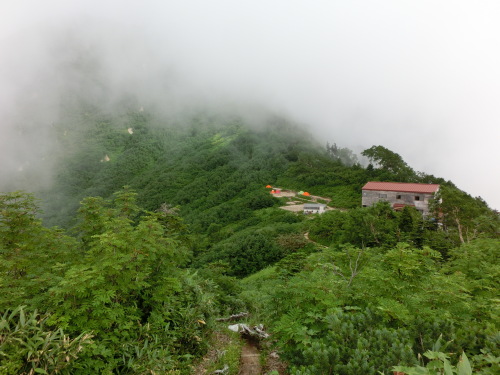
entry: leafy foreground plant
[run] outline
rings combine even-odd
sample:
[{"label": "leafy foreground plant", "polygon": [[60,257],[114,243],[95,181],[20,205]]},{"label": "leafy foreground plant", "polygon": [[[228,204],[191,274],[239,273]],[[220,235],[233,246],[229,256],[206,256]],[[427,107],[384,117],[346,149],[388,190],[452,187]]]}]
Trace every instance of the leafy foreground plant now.
[{"label": "leafy foreground plant", "polygon": [[396,373],[400,373],[408,375],[451,375],[455,374],[460,375],[472,375],[472,367],[465,353],[462,353],[456,366],[451,365],[449,358],[450,358],[447,354],[440,352],[428,351],[423,354],[430,360],[426,367],[418,366],[414,367],[398,366],[393,367],[393,371]]},{"label": "leafy foreground plant", "polygon": [[[0,374],[68,373],[75,374],[115,374],[176,373],[189,374],[192,359],[205,353],[208,344],[205,339],[208,329],[201,321],[207,321],[218,310],[215,284],[184,268],[190,254],[182,239],[173,232],[171,224],[177,219],[165,212],[143,212],[135,202],[136,193],[126,188],[114,195],[113,201],[90,196],[82,202],[76,232],[80,240],[69,237],[59,230],[44,229],[34,215],[36,208],[31,196],[22,193],[9,194],[0,200],[0,317],[3,316],[0,334]],[[20,304],[30,311],[43,311],[42,318],[36,313],[26,314],[24,309],[11,311]],[[84,351],[78,340],[89,340],[88,331],[94,336]],[[36,266],[45,259],[41,269]],[[17,299],[10,298],[16,293]]]},{"label": "leafy foreground plant", "polygon": [[68,373],[73,361],[91,344],[92,335],[88,333],[83,333],[72,339],[64,333],[61,328],[55,329],[47,324],[47,316],[40,316],[37,311],[27,312],[21,306],[11,311],[6,311],[1,318],[0,323],[0,374],[43,374]]},{"label": "leafy foreground plant", "polygon": [[145,373],[149,371],[161,373],[186,367],[193,357],[203,354],[206,349],[204,342],[205,327],[199,321],[207,319],[214,309],[213,303],[212,284],[181,268],[188,254],[182,243],[168,235],[163,224],[167,218],[161,213],[142,212],[135,202],[136,193],[126,188],[116,194],[112,202],[97,198],[88,198],[83,201],[80,211],[81,222],[79,226],[82,243],[81,256],[66,272],[62,281],[50,290],[50,306],[54,313],[51,319],[66,327],[71,332],[93,331],[95,344],[81,359],[78,369],[79,373]]}]

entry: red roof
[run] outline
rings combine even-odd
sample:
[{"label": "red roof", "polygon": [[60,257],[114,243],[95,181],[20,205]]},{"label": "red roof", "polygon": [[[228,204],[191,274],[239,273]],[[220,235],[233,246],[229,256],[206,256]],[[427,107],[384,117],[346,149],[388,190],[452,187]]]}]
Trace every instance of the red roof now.
[{"label": "red roof", "polygon": [[365,184],[362,190],[389,191],[399,192],[418,193],[424,193],[431,194],[436,192],[439,188],[439,184],[406,183],[382,182],[376,182],[372,181]]}]

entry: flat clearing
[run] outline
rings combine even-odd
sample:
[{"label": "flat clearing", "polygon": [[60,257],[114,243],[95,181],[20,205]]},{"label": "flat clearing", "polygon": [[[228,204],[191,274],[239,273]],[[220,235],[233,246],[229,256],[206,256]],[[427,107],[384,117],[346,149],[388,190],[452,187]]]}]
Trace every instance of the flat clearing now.
[{"label": "flat clearing", "polygon": [[293,205],[289,205],[278,207],[281,209],[286,210],[292,212],[299,212],[303,211],[304,207],[304,204],[291,204]]},{"label": "flat clearing", "polygon": [[[311,199],[306,203],[314,203],[320,200],[327,204],[332,200],[329,198],[312,195],[307,196],[303,196],[299,194],[295,191],[284,189],[277,188],[273,188],[273,190],[278,190],[281,192],[270,194],[276,198],[288,198],[291,200],[285,203],[287,204],[278,208],[291,212],[302,212],[304,208],[304,203],[307,202],[300,201],[302,197],[306,197]],[[336,209],[327,206],[325,211]],[[296,197],[299,201],[292,200]]]}]

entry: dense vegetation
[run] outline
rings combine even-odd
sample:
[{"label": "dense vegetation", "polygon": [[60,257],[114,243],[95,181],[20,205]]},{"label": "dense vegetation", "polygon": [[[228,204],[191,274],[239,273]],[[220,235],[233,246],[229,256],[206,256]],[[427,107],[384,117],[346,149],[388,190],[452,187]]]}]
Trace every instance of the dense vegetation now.
[{"label": "dense vegetation", "polygon": [[[35,373],[189,374],[194,360],[206,352],[215,317],[249,308],[253,318],[269,326],[278,349],[289,363],[291,374],[378,374],[398,365],[417,372],[418,356],[429,350],[449,352],[453,364],[465,350],[479,374],[494,374],[498,369],[500,346],[498,299],[500,218],[480,198],[472,198],[447,181],[412,170],[398,154],[376,145],[362,152],[372,162],[365,169],[350,150],[332,145],[318,146],[310,136],[278,117],[257,126],[248,126],[242,118],[217,116],[203,113],[167,121],[144,112],[129,112],[116,117],[88,107],[84,112],[72,112],[54,126],[56,173],[52,187],[34,194],[19,191],[0,194],[0,374]],[[386,203],[361,209],[360,189],[369,180],[439,183],[442,187],[428,219],[409,206],[396,213]],[[279,209],[286,201],[270,196],[266,184],[310,192],[330,199],[329,206],[337,208],[320,216],[304,216]],[[444,366],[448,358],[428,355]]]}]

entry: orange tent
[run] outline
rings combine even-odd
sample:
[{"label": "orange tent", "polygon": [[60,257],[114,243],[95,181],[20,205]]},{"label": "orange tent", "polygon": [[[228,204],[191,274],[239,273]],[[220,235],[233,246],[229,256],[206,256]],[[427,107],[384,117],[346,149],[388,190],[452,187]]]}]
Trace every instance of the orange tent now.
[{"label": "orange tent", "polygon": [[271,185],[267,185],[266,188],[272,188],[272,186]]},{"label": "orange tent", "polygon": [[303,195],[306,196],[310,196],[310,193],[306,192],[304,192]]},{"label": "orange tent", "polygon": [[275,190],[271,190],[271,194],[275,194]]}]

